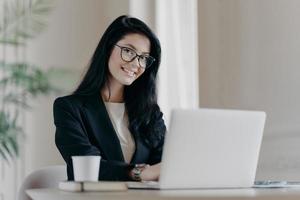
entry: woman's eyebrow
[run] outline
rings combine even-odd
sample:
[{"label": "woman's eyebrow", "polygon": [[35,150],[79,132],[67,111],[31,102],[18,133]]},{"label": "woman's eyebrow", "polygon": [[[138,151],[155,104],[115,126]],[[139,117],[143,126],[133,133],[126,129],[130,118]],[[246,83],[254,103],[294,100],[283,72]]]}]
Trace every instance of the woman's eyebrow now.
[{"label": "woman's eyebrow", "polygon": [[[131,44],[123,44],[129,46],[130,47],[136,51],[137,51],[136,47]],[[142,54],[151,54],[148,52],[142,52]]]}]

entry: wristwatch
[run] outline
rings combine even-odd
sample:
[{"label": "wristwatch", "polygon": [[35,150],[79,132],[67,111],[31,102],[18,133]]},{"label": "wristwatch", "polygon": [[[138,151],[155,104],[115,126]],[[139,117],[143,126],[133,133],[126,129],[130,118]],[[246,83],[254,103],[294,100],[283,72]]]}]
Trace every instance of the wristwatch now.
[{"label": "wristwatch", "polygon": [[141,181],[141,174],[144,169],[148,166],[150,165],[142,164],[136,164],[134,168],[133,168],[131,172],[132,172],[132,179],[136,181]]}]

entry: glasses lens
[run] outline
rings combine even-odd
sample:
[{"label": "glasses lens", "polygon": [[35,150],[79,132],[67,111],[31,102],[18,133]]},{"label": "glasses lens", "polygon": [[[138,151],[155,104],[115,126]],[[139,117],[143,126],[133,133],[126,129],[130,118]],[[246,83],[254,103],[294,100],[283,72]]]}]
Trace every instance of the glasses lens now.
[{"label": "glasses lens", "polygon": [[136,55],[136,53],[132,50],[128,48],[124,47],[121,52],[122,52],[122,57],[124,60],[129,62],[133,60]]},{"label": "glasses lens", "polygon": [[144,68],[147,68],[151,66],[154,61],[154,60],[155,59],[150,56],[141,56],[139,60],[140,66]]},{"label": "glasses lens", "polygon": [[139,63],[142,68],[146,68],[147,64],[147,57],[143,56],[140,56],[139,59]]}]

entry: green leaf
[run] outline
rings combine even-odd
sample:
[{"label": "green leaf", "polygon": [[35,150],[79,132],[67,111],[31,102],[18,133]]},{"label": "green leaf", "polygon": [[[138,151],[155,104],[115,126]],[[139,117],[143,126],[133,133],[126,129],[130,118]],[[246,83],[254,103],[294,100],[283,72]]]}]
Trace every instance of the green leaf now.
[{"label": "green leaf", "polygon": [[7,44],[13,46],[25,46],[25,43],[20,41],[18,41],[14,39],[10,38],[11,39],[2,38],[4,39],[0,39],[0,44]]},{"label": "green leaf", "polygon": [[11,158],[15,156],[11,149],[9,148],[8,143],[8,139],[9,139],[8,137],[6,141],[2,141],[2,143],[0,144],[6,153],[8,153],[8,154]]},{"label": "green leaf", "polygon": [[4,96],[2,101],[5,103],[17,105],[22,106],[22,108],[26,109],[30,109],[31,108],[27,102],[23,100],[23,98],[22,94],[16,94],[10,93]]},{"label": "green leaf", "polygon": [[13,151],[15,156],[19,156],[19,150],[17,142],[17,138],[15,137],[12,137],[8,138],[8,141]]},{"label": "green leaf", "polygon": [[19,155],[18,143],[17,142],[18,136],[22,134],[23,133],[22,129],[19,128],[16,123],[17,121],[17,114],[12,120],[9,113],[5,113],[4,111],[0,111],[0,151],[1,157],[5,159],[7,161],[9,157],[10,159]]},{"label": "green leaf", "polygon": [[9,162],[8,158],[4,150],[3,151],[0,145],[0,153],[1,157],[6,161],[7,164]]},{"label": "green leaf", "polygon": [[[26,40],[34,37],[41,33],[46,27],[46,19],[53,7],[53,1],[45,0],[34,0],[30,5],[30,1],[26,1],[23,6],[18,6],[15,0],[7,1],[4,3],[6,8],[5,8],[3,13],[4,21],[3,25],[0,28],[0,40],[5,41],[12,41],[17,39],[17,42],[25,42]],[[14,43],[11,44],[14,45]]]},{"label": "green leaf", "polygon": [[0,85],[5,85],[9,82],[10,78],[6,77],[2,78],[0,81]]}]

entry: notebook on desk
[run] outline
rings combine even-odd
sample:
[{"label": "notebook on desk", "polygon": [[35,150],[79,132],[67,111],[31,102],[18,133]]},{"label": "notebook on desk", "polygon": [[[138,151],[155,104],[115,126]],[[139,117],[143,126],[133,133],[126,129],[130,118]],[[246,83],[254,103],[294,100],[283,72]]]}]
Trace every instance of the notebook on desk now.
[{"label": "notebook on desk", "polygon": [[102,192],[111,191],[115,192],[120,191],[125,191],[128,189],[126,184],[125,182],[107,181],[90,182],[88,181],[81,182],[71,181],[60,181],[58,187],[59,189],[64,191],[75,192]]},{"label": "notebook on desk", "polygon": [[162,158],[160,177],[159,182],[141,183],[128,183],[128,188],[151,189],[185,189],[208,188],[231,188],[252,187],[254,182],[260,148],[266,116],[264,112],[256,111],[222,110],[216,109],[198,109],[194,110],[173,110],[171,116],[170,127],[169,131],[166,135]]}]

